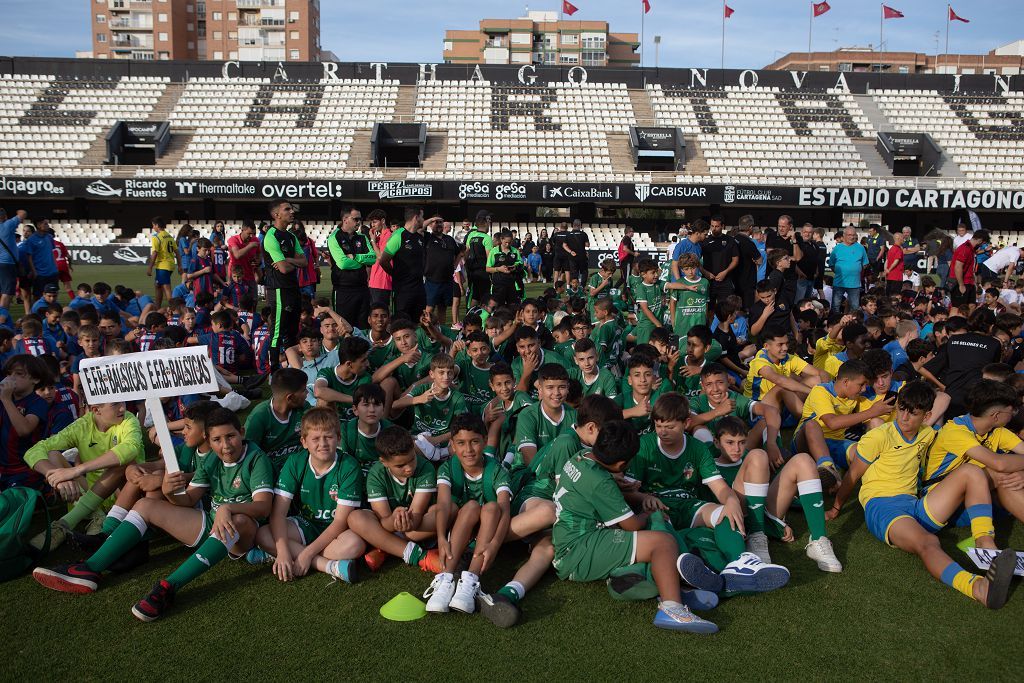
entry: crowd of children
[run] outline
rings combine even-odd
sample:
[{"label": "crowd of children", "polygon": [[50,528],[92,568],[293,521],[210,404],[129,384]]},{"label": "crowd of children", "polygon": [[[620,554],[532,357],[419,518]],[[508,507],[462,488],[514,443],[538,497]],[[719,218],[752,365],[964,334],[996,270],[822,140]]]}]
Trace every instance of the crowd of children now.
[{"label": "crowd of children", "polygon": [[[794,301],[784,282],[789,259],[773,250],[751,306],[730,295],[708,308],[709,282],[695,253],[681,254],[673,281],[668,265],[641,258],[625,287],[615,287],[612,263],[571,293],[562,283],[518,304],[520,285],[511,282],[465,314],[457,328],[442,326],[431,311],[414,321],[375,304],[365,320],[346,320],[324,299],[306,296],[297,340],[269,381],[270,398],[254,405],[243,425],[237,414],[269,372],[266,314],[238,271],[219,273],[203,238],[167,305],[122,287],[83,284],[66,308],[49,289],[19,321],[0,320],[2,484],[39,486],[70,509],[34,542],[54,547],[69,539],[87,559],[33,572],[42,586],[78,594],[96,591],[107,571],[127,571],[145,561],[154,527],[196,551],[131,609],[144,622],[161,617],[184,586],[228,555],[271,566],[275,577],[288,582],[314,571],[351,583],[381,569],[389,556],[433,574],[424,594],[428,613],[478,612],[502,628],[520,621],[522,600],[550,569],[563,581],[605,581],[614,599],[658,599],[655,626],[705,634],[718,628],[702,616],[723,598],[784,588],[791,573],[771,560],[770,541],[795,542],[799,536],[785,520],[794,505],[807,520],[806,555],[824,573],[844,571],[826,531],[859,484],[867,527],[880,541],[918,555],[933,577],[993,609],[1005,604],[1016,559],[1012,550],[997,554],[984,576],[969,572],[941,548],[934,533],[947,525],[968,525],[977,548],[996,549],[993,518],[999,510],[1024,520],[1024,417],[1020,410],[1021,316],[1000,303],[998,289],[978,303],[955,306],[930,281],[894,292],[868,281],[858,311],[829,311],[828,297]],[[147,448],[143,405],[82,403],[77,372],[82,358],[205,344],[223,381],[220,395],[175,397],[164,402],[181,472],[165,473],[155,445]],[[483,588],[496,557],[511,543],[525,545],[528,557],[506,585]],[[987,352],[970,383],[960,378],[959,336],[979,335]]]}]

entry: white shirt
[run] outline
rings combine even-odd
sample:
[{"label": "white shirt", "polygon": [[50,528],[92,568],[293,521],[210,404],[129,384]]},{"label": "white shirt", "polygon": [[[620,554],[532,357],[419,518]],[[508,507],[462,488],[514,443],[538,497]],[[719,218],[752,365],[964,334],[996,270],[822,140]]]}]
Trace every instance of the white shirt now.
[{"label": "white shirt", "polygon": [[999,301],[1008,306],[1018,305],[1021,301],[1020,296],[1016,291],[1017,290],[1010,288],[1012,289],[1001,289],[1000,292]]},{"label": "white shirt", "polygon": [[960,246],[971,239],[974,233],[968,232],[961,236],[956,234],[953,238],[953,244],[954,250]]},{"label": "white shirt", "polygon": [[1020,249],[1015,246],[1007,246],[997,251],[982,264],[994,273],[999,273],[1008,266],[1016,264],[1020,257]]}]

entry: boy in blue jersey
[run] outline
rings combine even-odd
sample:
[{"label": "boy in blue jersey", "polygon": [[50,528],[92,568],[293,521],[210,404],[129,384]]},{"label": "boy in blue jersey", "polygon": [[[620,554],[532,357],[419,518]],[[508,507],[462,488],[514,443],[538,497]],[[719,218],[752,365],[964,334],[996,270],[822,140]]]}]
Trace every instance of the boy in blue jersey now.
[{"label": "boy in blue jersey", "polygon": [[3,366],[5,377],[0,383],[0,490],[15,486],[39,487],[44,483],[39,475],[28,466],[23,459],[30,446],[37,441],[47,419],[48,407],[45,401],[34,393],[48,373],[39,359],[27,354],[18,354],[10,357]]},{"label": "boy in blue jersey", "polygon": [[211,332],[198,334],[187,341],[207,346],[215,366],[229,383],[243,383],[243,378],[239,375],[242,371],[251,369],[253,353],[249,344],[234,327],[234,320],[230,311],[223,310],[212,313],[211,318]]},{"label": "boy in blue jersey", "polygon": [[850,466],[826,519],[835,519],[857,483],[861,481],[860,498],[869,532],[881,541],[918,556],[933,577],[992,609],[999,609],[1006,603],[1017,555],[1008,549],[997,554],[984,577],[966,571],[943,550],[936,535],[963,506],[970,521],[977,548],[996,549],[992,529],[992,508],[988,477],[976,464],[968,463],[956,468],[919,498],[919,471],[938,433],[924,424],[935,398],[935,391],[924,382],[914,381],[904,387],[897,396],[897,419],[869,432],[849,449]]},{"label": "boy in blue jersey", "polygon": [[15,354],[26,354],[34,356],[57,355],[58,351],[53,341],[42,334],[42,323],[34,317],[27,317],[22,321],[20,337],[16,338],[14,348]]}]

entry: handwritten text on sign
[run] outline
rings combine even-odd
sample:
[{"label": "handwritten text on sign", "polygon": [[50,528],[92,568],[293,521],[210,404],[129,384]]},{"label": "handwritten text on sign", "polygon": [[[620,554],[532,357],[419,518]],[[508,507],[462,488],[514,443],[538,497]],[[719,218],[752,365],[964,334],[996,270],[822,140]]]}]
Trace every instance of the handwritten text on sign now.
[{"label": "handwritten text on sign", "polygon": [[79,375],[87,402],[91,404],[109,402],[138,400],[155,397],[177,396],[217,391],[218,386],[212,361],[205,346],[192,347],[143,353],[137,353],[82,360],[79,370]]}]

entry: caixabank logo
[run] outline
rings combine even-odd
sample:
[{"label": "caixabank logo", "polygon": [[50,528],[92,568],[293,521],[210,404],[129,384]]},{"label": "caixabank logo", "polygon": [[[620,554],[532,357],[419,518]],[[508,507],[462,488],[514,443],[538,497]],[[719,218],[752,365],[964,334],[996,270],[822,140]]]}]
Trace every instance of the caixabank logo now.
[{"label": "caixabank logo", "polygon": [[619,186],[602,187],[581,185],[544,185],[542,189],[542,199],[587,200],[600,200],[604,199],[615,200],[620,198]]}]

